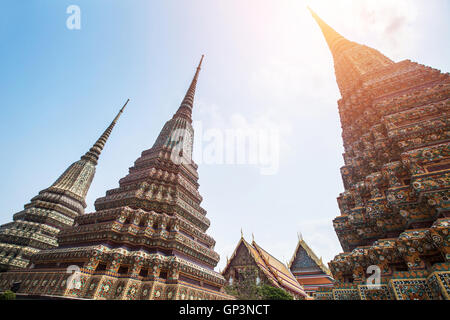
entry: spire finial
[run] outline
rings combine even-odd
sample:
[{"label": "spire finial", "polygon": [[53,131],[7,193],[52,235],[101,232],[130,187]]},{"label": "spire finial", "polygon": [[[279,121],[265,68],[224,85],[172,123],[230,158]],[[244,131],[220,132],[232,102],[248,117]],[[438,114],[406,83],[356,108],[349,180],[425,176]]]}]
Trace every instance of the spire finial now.
[{"label": "spire finial", "polygon": [[243,234],[243,230],[241,226],[241,238],[243,239],[244,238]]},{"label": "spire finial", "polygon": [[254,242],[255,241],[253,231],[252,234],[252,242]]},{"label": "spire finial", "polygon": [[[316,21],[320,28],[333,55],[334,56],[338,54],[344,47],[348,47],[348,45],[354,45],[356,44],[348,40],[341,35],[337,32],[320,18],[308,5],[308,9],[313,17]],[[347,45],[342,46],[343,42]]]},{"label": "spire finial", "polygon": [[[394,62],[376,50],[349,40],[342,36],[321,19],[312,9],[308,7],[309,10],[319,26],[323,34],[334,59],[336,78],[340,91],[343,96],[347,95],[352,88],[357,84],[357,80],[363,75],[367,73],[393,64]],[[347,56],[345,60],[341,59],[343,55]],[[342,62],[347,60],[349,63]]]},{"label": "spire finial", "polygon": [[124,110],[130,99],[127,99],[127,100],[116,116],[111,123],[96,142],[95,143],[85,155],[80,158],[84,160],[89,160],[93,162],[95,164],[97,164],[100,155],[107,141],[114,127]]},{"label": "spire finial", "polygon": [[303,237],[301,232],[298,232],[297,235],[298,235],[298,239],[301,241],[303,241]]},{"label": "spire finial", "polygon": [[199,74],[204,57],[204,55],[202,55],[193,79],[180,106],[176,113],[175,113],[174,117],[178,116],[183,117],[190,121],[192,121],[191,117],[192,113],[194,99],[196,87],[197,82]]},{"label": "spire finial", "polygon": [[128,98],[124,105],[122,107],[119,111],[119,112],[113,121],[115,123],[116,123],[120,116],[123,112],[125,108],[130,100],[129,98]]},{"label": "spire finial", "polygon": [[202,54],[199,64],[197,68],[198,69],[202,68],[201,67],[202,62],[204,58],[204,54]]}]

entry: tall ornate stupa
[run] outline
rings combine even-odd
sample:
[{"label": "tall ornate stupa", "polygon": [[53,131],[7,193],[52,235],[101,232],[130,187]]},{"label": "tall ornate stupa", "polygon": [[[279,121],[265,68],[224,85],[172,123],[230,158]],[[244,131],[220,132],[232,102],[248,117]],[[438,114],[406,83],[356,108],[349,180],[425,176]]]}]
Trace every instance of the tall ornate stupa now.
[{"label": "tall ornate stupa", "polygon": [[[213,270],[219,260],[219,255],[214,251],[215,241],[205,233],[210,224],[205,211],[200,205],[202,198],[199,193],[197,166],[192,160],[193,137],[192,114],[194,95],[202,61],[203,55],[192,82],[178,110],[164,126],[152,148],[143,152],[129,170],[129,174],[120,180],[118,188],[107,191],[105,196],[96,200],[95,205],[96,212],[76,217],[74,227],[62,231],[58,238],[60,245],[57,249],[45,250],[33,256],[34,269],[7,273],[0,276],[0,291],[15,281],[21,283],[18,293],[43,296],[48,295],[93,299],[123,299],[127,300],[144,299],[227,299],[231,297],[223,293],[224,277]],[[68,280],[67,266],[72,270],[79,268],[80,272]]]},{"label": "tall ornate stupa", "polygon": [[14,221],[0,226],[0,265],[3,269],[18,268],[26,268],[29,264],[29,259],[31,255],[45,249],[58,248],[57,236],[61,229],[72,226],[75,218],[83,214],[86,206],[85,199],[90,186],[95,174],[96,166],[100,155],[114,127],[128,102],[128,100],[111,123],[100,137],[85,155],[78,161],[69,166],[67,170],[48,188],[43,190],[28,203],[24,206],[24,210],[17,213],[12,217]]},{"label": "tall ornate stupa", "polygon": [[[334,219],[334,227],[344,251],[328,263],[337,283],[332,289],[324,289],[316,293],[316,298],[331,299],[449,299],[449,284],[450,278],[449,263],[450,251],[449,240],[450,136],[449,132],[450,76],[435,69],[406,60],[395,63],[376,50],[348,40],[334,30],[313,12],[313,16],[321,29],[333,56],[336,78],[342,97],[338,102],[345,151],[343,155],[345,164],[341,169],[345,191],[337,198],[341,215]],[[376,269],[380,271],[381,283],[376,286]]]}]

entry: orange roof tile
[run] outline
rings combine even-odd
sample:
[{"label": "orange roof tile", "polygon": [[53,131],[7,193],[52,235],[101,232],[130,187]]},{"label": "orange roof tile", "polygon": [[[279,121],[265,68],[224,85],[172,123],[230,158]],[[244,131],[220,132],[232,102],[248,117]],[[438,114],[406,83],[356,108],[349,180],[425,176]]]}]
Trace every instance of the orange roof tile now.
[{"label": "orange roof tile", "polygon": [[329,284],[333,284],[333,282],[328,278],[323,277],[321,278],[299,278],[298,281],[303,285],[314,285]]},{"label": "orange roof tile", "polygon": [[285,265],[263,249],[253,241],[252,245],[256,248],[259,253],[272,273],[274,274],[278,281],[280,285],[289,290],[297,293],[304,294],[304,290],[303,289],[291,272]]}]

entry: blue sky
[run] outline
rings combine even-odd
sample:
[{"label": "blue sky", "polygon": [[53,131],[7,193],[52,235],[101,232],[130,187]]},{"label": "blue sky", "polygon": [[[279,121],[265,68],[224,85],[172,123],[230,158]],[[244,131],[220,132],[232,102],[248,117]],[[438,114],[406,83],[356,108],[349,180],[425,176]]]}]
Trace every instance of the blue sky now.
[{"label": "blue sky", "polygon": [[[448,43],[450,3],[444,0],[294,1],[235,0],[219,1],[182,0],[150,1],[56,1],[52,0],[28,1],[3,0],[0,5],[0,87],[1,107],[0,172],[1,184],[0,223],[6,223],[39,191],[47,187],[73,162],[89,149],[127,98],[131,98],[129,105],[112,134],[101,157],[95,178],[87,198],[87,212],[91,212],[96,198],[115,187],[142,151],[151,147],[163,125],[177,109],[191,80],[201,54],[206,54],[198,84],[193,117],[205,130],[247,127],[259,128],[276,127],[280,133],[279,169],[275,175],[262,175],[255,165],[234,165],[200,164],[200,192],[212,226],[207,232],[217,240],[216,249],[222,257],[219,268],[223,267],[238,241],[241,227],[249,241],[253,232],[256,242],[284,262],[291,258],[300,231],[317,254],[328,261],[341,251],[331,220],[339,214],[336,198],[343,189],[339,169],[343,164],[341,130],[336,102],[339,98],[331,55],[320,31],[306,9],[308,3],[328,23],[347,38],[374,47],[395,61],[409,59],[448,72],[450,51]],[[81,30],[66,29],[66,7],[74,4],[81,8]],[[194,149],[203,138],[196,133]]]}]

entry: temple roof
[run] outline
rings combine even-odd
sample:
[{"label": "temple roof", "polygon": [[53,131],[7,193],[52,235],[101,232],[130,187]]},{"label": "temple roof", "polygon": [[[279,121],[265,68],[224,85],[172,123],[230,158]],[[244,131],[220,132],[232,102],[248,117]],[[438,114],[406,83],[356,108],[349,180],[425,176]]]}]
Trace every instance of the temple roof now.
[{"label": "temple roof", "polygon": [[321,258],[319,259],[310,247],[306,243],[300,235],[299,240],[293,255],[290,261],[288,267],[292,272],[295,267],[295,271],[308,271],[314,268],[316,268],[328,275],[332,276],[330,270],[326,267]]},{"label": "temple roof", "polygon": [[298,282],[287,266],[274,257],[260,246],[253,240],[251,244],[246,241],[242,236],[228,262],[223,272],[224,274],[229,267],[231,262],[236,256],[238,249],[241,245],[245,246],[256,264],[274,286],[284,289],[292,293],[308,297],[301,285]]}]

